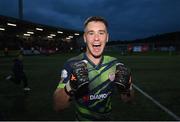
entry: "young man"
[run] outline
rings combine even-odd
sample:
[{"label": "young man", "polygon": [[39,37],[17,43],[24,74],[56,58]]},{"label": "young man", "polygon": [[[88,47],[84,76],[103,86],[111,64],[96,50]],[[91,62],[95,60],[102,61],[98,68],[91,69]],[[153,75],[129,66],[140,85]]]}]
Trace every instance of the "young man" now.
[{"label": "young man", "polygon": [[13,74],[6,77],[6,80],[10,80],[14,82],[14,83],[18,85],[22,83],[20,82],[23,82],[23,89],[24,91],[28,91],[32,90],[28,87],[28,80],[24,71],[23,60],[22,62],[23,58],[22,54],[19,54],[13,61],[12,74],[13,72]]},{"label": "young man", "polygon": [[117,87],[122,99],[125,101],[129,101],[133,95],[132,96],[131,74],[127,67],[123,64],[119,62],[116,58],[108,56],[103,55],[103,53],[105,46],[108,41],[109,36],[108,31],[108,25],[106,21],[102,17],[94,16],[87,19],[84,24],[84,33],[83,37],[86,44],[86,52],[81,54],[80,55],[70,59],[65,63],[61,75],[61,79],[54,93],[54,109],[57,111],[63,110],[64,108],[68,107],[72,99],[75,103],[76,111],[76,120],[110,120],[110,113],[112,108],[111,103],[112,94],[115,87]]}]

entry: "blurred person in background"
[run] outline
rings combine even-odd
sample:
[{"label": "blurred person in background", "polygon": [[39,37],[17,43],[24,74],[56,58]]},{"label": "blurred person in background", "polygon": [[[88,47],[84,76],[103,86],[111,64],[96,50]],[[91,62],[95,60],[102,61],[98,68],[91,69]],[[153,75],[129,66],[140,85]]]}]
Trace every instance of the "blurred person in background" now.
[{"label": "blurred person in background", "polygon": [[23,89],[24,91],[28,91],[32,90],[28,87],[28,80],[26,75],[24,71],[23,58],[23,56],[20,52],[18,55],[13,61],[12,74],[7,76],[6,79],[6,80],[10,80],[14,82],[15,84],[20,85],[21,83],[22,81],[23,83]]},{"label": "blurred person in background", "polygon": [[4,49],[4,56],[9,56],[9,50],[6,46]]}]

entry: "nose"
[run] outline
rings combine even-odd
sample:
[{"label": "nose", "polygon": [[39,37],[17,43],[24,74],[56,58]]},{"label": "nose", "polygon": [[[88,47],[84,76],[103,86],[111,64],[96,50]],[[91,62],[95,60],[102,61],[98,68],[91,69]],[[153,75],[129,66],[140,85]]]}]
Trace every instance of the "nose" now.
[{"label": "nose", "polygon": [[99,35],[97,34],[95,34],[94,39],[94,40],[98,41],[96,40],[99,40]]}]

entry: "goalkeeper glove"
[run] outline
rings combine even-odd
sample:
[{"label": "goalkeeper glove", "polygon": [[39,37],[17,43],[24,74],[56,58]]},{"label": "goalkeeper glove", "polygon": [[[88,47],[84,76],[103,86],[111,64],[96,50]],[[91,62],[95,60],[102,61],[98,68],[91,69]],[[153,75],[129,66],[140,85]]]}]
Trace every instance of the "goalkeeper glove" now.
[{"label": "goalkeeper glove", "polygon": [[67,83],[65,87],[65,90],[67,94],[71,96],[75,95],[76,98],[79,98],[87,94],[88,94],[89,89],[88,88],[89,80],[88,76],[87,61],[85,60],[81,60],[83,61],[79,61],[72,64],[73,71],[70,77],[70,79]]},{"label": "goalkeeper glove", "polygon": [[125,65],[121,63],[117,63],[116,66],[115,81],[115,83],[120,91],[124,94],[129,94],[131,89],[132,89],[131,74],[131,73]]}]

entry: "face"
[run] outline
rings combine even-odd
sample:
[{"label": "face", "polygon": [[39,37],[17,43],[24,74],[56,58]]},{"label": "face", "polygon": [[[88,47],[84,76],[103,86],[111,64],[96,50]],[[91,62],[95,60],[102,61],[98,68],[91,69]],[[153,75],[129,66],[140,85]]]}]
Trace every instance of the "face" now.
[{"label": "face", "polygon": [[85,29],[84,36],[84,40],[86,44],[87,48],[87,49],[86,53],[89,58],[94,57],[92,58],[97,58],[101,57],[106,43],[108,39],[108,34],[107,29],[103,22],[97,21],[93,21],[88,23]]}]

